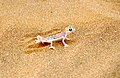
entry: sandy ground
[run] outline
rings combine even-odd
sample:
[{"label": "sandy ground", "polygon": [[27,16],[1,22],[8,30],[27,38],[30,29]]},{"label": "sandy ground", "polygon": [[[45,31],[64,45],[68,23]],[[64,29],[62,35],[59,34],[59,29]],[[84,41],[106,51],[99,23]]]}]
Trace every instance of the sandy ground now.
[{"label": "sandy ground", "polygon": [[[120,78],[120,0],[0,0],[0,78]],[[67,25],[73,25],[76,30],[75,34],[69,35],[70,41],[65,41],[69,46],[68,48],[64,48],[61,42],[55,42],[54,44],[55,50],[49,49],[49,45],[41,45],[35,44],[34,39],[38,34],[45,36],[49,35],[53,32],[56,33],[63,30]]]}]

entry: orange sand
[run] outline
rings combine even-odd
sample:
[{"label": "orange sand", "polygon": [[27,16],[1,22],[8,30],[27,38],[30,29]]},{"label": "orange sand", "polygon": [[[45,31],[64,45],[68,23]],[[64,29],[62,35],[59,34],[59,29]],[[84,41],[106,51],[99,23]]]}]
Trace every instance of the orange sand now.
[{"label": "orange sand", "polygon": [[[0,57],[0,78],[120,78],[120,0],[0,0]],[[69,37],[72,41],[66,41],[70,47],[64,48],[61,42],[54,42],[54,46],[56,50],[49,49],[49,45],[39,45],[34,43],[34,39],[38,34],[44,36],[48,36],[52,32],[56,33],[61,31],[68,25],[73,25],[76,30],[75,34],[71,34]]]}]

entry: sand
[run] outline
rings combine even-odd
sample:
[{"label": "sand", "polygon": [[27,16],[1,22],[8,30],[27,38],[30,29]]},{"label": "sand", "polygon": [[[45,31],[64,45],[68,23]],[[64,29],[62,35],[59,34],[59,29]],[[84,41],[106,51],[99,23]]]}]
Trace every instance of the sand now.
[{"label": "sand", "polygon": [[[120,78],[120,0],[0,0],[0,78]],[[54,42],[55,50],[49,49],[49,45],[43,45],[35,44],[35,39],[34,39],[37,35],[41,35],[44,37],[49,36],[52,32],[57,33],[64,30],[67,25],[72,25],[76,29],[75,33],[68,36],[71,40],[66,42],[70,47],[65,48],[61,42]]]}]

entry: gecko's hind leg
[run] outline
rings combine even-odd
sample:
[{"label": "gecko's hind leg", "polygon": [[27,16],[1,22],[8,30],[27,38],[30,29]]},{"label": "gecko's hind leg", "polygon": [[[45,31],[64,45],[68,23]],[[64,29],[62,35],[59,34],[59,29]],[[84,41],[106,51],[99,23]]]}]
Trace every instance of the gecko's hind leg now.
[{"label": "gecko's hind leg", "polygon": [[62,39],[62,44],[63,42],[64,47],[68,47],[68,44],[65,43],[65,38]]},{"label": "gecko's hind leg", "polygon": [[50,43],[50,47],[48,48],[52,49],[55,49],[55,46],[54,48],[52,44],[53,44],[52,40]]},{"label": "gecko's hind leg", "polygon": [[38,39],[34,41],[37,43],[40,43],[42,40],[42,36],[38,35],[36,38]]}]

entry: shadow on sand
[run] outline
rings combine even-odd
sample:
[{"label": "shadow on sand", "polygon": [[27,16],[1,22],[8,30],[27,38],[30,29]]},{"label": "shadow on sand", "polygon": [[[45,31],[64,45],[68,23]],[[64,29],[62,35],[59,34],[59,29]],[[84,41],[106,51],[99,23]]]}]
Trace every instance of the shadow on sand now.
[{"label": "shadow on sand", "polygon": [[[27,50],[25,50],[25,54],[30,54],[34,52],[47,52],[48,50],[52,50],[54,49],[49,49],[49,47],[47,47],[51,44],[49,43],[43,43],[45,44],[41,43],[36,43],[38,44],[32,44],[28,46],[27,45]],[[60,47],[61,46],[63,46],[63,45],[62,41],[55,41],[57,42],[53,42],[54,47],[57,48],[58,45],[61,45],[59,46],[61,49],[63,47]],[[75,42],[72,40],[68,40],[70,41],[65,40],[65,42],[69,45],[73,44]],[[57,50],[56,48],[55,50]]]}]

